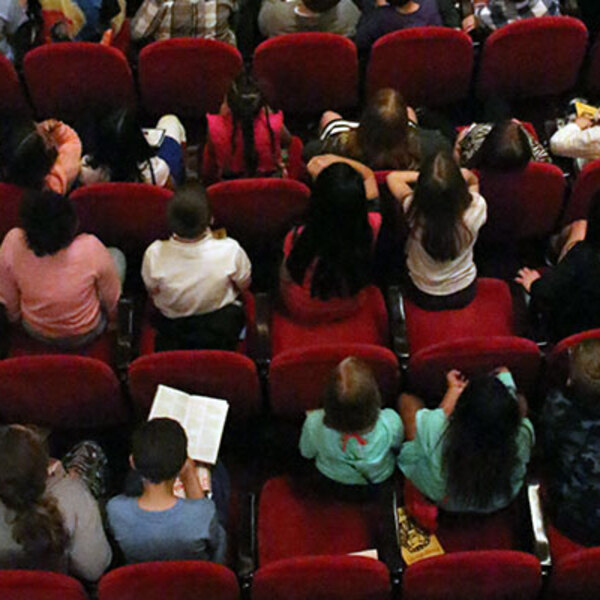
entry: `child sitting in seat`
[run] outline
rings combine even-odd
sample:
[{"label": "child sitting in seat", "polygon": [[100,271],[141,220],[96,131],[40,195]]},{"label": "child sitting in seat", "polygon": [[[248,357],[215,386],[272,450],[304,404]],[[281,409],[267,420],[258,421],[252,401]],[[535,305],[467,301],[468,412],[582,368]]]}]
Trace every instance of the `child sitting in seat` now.
[{"label": "child sitting in seat", "polygon": [[[226,534],[219,521],[217,503],[224,509],[227,495],[224,489],[223,470],[214,469],[212,477],[212,485],[215,501],[205,497],[194,461],[189,458],[187,452],[187,436],[180,424],[172,419],[161,418],[148,421],[134,434],[130,459],[131,466],[142,480],[142,492],[136,496],[120,495],[113,498],[107,504],[108,522],[115,538],[125,557],[126,563],[133,563],[160,560],[208,560],[221,563],[225,561],[226,545]],[[186,498],[176,498],[173,489],[178,475],[181,480]]]},{"label": "child sitting in seat", "polygon": [[300,451],[303,457],[315,460],[315,466],[324,477],[331,481],[350,486],[363,486],[383,483],[393,474],[395,467],[395,456],[403,439],[403,428],[399,415],[392,409],[381,409],[381,400],[379,388],[371,370],[365,362],[353,357],[347,357],[335,369],[332,378],[323,395],[324,408],[307,412],[300,441]]},{"label": "child sitting in seat", "polygon": [[251,264],[245,252],[236,241],[230,238],[217,238],[210,229],[211,215],[204,188],[198,182],[186,184],[177,189],[168,208],[168,220],[172,235],[168,241],[158,240],[152,243],[145,252],[142,267],[142,278],[156,308],[160,311],[155,322],[158,332],[155,350],[196,349],[212,349],[235,350],[245,321],[240,294],[249,288],[251,280]]}]

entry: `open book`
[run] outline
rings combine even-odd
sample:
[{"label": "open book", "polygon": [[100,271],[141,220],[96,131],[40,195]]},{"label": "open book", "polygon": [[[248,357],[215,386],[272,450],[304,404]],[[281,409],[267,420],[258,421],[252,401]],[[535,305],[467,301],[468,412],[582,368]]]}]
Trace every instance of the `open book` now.
[{"label": "open book", "polygon": [[159,385],[150,411],[149,420],[156,418],[170,418],[179,422],[186,432],[188,439],[188,455],[194,460],[214,465],[217,461],[222,435],[229,406],[228,401],[202,396],[194,396],[164,385]]},{"label": "open book", "polygon": [[397,509],[398,514],[399,540],[402,557],[406,565],[410,565],[420,560],[445,553],[437,537],[432,533],[426,531],[419,526],[402,506]]}]

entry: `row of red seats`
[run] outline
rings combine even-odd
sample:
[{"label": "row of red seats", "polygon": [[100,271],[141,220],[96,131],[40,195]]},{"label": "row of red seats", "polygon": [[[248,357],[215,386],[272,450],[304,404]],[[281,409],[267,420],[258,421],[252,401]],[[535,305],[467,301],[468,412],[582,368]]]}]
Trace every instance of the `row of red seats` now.
[{"label": "row of red seats", "polygon": [[[507,100],[563,94],[575,86],[587,49],[587,31],[583,23],[571,17],[542,17],[513,23],[492,34],[485,42],[476,83],[477,96],[481,100],[498,95]],[[341,110],[356,107],[358,100],[358,60],[355,45],[344,37],[333,34],[312,32],[281,36],[265,41],[256,48],[253,60],[253,72],[263,88],[270,105],[291,114],[314,114],[327,109]],[[372,50],[366,76],[368,95],[386,86],[401,90],[409,104],[417,106],[442,106],[468,98],[473,75],[474,55],[471,38],[463,32],[441,27],[421,27],[388,34],[377,41]],[[88,113],[93,106],[111,107],[136,102],[132,73],[124,55],[115,48],[86,43],[64,43],[43,46],[28,52],[24,62],[24,78],[37,117],[70,118]],[[235,48],[213,40],[179,38],[152,43],[140,52],[138,70],[141,105],[148,114],[157,115],[172,112],[183,118],[200,118],[207,112],[217,112],[231,81],[242,68],[242,56]],[[12,65],[1,57],[0,62],[0,112],[13,112],[27,107]],[[590,67],[587,73],[587,89],[592,95],[600,91],[600,44],[592,49]]]}]

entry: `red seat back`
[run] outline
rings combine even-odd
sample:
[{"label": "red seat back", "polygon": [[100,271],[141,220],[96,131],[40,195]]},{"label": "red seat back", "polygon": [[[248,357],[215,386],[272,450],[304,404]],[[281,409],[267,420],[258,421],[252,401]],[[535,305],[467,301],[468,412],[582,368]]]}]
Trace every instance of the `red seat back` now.
[{"label": "red seat back", "polygon": [[520,552],[503,550],[498,551],[458,552],[434,557],[415,563],[407,569],[403,579],[403,600],[472,600],[476,598],[484,598],[488,600],[535,600],[541,588],[541,571],[539,562],[534,556]]},{"label": "red seat back", "polygon": [[561,558],[553,565],[547,597],[551,600],[587,600],[600,597],[600,547],[594,547],[570,554]]},{"label": "red seat back", "polygon": [[600,339],[600,329],[592,329],[590,330],[574,334],[561,340],[556,344],[547,358],[547,370],[549,377],[548,384],[560,385],[564,384],[567,380],[569,368],[569,350],[581,342],[588,339]]},{"label": "red seat back", "polygon": [[157,116],[166,113],[174,113],[183,118],[201,118],[208,112],[217,113],[221,104],[233,80],[242,68],[242,57],[238,50],[230,45],[220,41],[200,38],[173,38],[152,43],[145,47],[139,54],[139,81],[142,103],[146,111]]},{"label": "red seat back", "polygon": [[555,230],[563,205],[566,185],[562,171],[557,166],[544,163],[529,163],[525,169],[506,173],[480,172],[480,187],[482,196],[486,199],[488,210],[487,222],[480,235],[481,239],[490,242],[501,242],[510,243],[520,240],[544,238]]},{"label": "red seat back", "polygon": [[600,158],[589,163],[582,169],[577,178],[571,192],[567,205],[565,213],[562,219],[562,224],[566,225],[578,219],[587,219],[590,201],[593,195],[600,190]]},{"label": "red seat back", "polygon": [[600,37],[597,37],[590,51],[590,55],[587,76],[587,92],[595,97],[600,93]]},{"label": "red seat back", "polygon": [[255,573],[252,588],[252,600],[316,600],[320,599],[335,600],[389,600],[391,596],[389,573],[382,562],[362,557],[336,556],[322,556],[318,557],[302,557],[279,561],[261,568]]},{"label": "red seat back", "polygon": [[134,564],[116,569],[103,576],[99,583],[98,592],[98,600],[167,600],[171,599],[184,600],[238,600],[240,594],[237,580],[234,573],[223,565],[202,561],[166,561]]},{"label": "red seat back", "polygon": [[401,93],[409,105],[420,106],[439,106],[449,104],[466,98],[469,90],[473,65],[473,45],[470,37],[462,32],[443,27],[417,27],[390,33],[378,39],[371,50],[367,73],[367,92],[370,97],[378,90],[384,88],[393,88]]},{"label": "red seat back", "polygon": [[193,394],[204,395],[227,400],[230,405],[229,418],[239,422],[259,413],[261,405],[260,385],[255,364],[248,357],[232,352],[212,350],[201,350],[162,352],[143,356],[132,362],[129,368],[129,389],[136,409],[142,417],[146,417],[150,409],[158,385],[163,384]]},{"label": "red seat back", "polygon": [[24,191],[22,188],[11,184],[0,183],[0,241],[12,228],[20,226],[19,210]]},{"label": "red seat back", "polygon": [[72,577],[58,573],[42,571],[10,570],[0,570],[0,597],[4,600],[87,600],[87,596],[81,583]]},{"label": "red seat back", "polygon": [[115,48],[96,43],[80,42],[66,42],[64,43],[43,45],[27,53],[24,60],[24,70],[25,78],[37,116],[69,119],[80,116],[88,115],[92,111],[102,112],[127,105],[132,107],[136,101],[131,71],[125,55]]},{"label": "red seat back", "polygon": [[500,366],[507,366],[514,377],[519,389],[527,394],[534,393],[541,365],[541,355],[536,343],[528,339],[515,337],[489,337],[466,338],[452,340],[424,348],[409,358],[409,375],[412,389],[420,396],[440,401],[446,389],[446,373],[452,369],[457,369],[469,377],[473,375],[487,373]]},{"label": "red seat back", "polygon": [[48,355],[44,356],[29,356],[0,360],[0,419],[5,423],[31,423],[59,429],[80,429],[110,426],[124,423],[128,417],[128,411],[121,394],[119,383],[113,371],[104,363],[92,358],[67,355]]},{"label": "red seat back", "polygon": [[0,115],[26,114],[32,111],[25,99],[17,73],[11,61],[5,55],[0,53]]},{"label": "red seat back", "polygon": [[568,91],[574,86],[586,51],[587,41],[587,30],[582,22],[575,18],[547,16],[520,20],[500,28],[489,36],[484,45],[477,83],[477,95],[481,100],[496,95],[508,100],[555,95],[559,95]]},{"label": "red seat back", "polygon": [[365,344],[324,344],[313,348],[290,350],[275,356],[271,362],[269,379],[270,391],[270,399],[273,411],[276,415],[290,418],[301,419],[306,411],[320,406],[320,399],[335,367],[346,357],[354,356],[366,362],[372,369],[379,386],[384,404],[394,402],[397,396],[399,385],[399,370],[396,356],[387,348]]},{"label": "red seat back", "polygon": [[269,105],[286,113],[301,114],[316,114],[328,109],[339,110],[355,106],[357,102],[358,82],[358,64],[356,47],[351,41],[339,34],[312,32],[288,34],[264,41],[254,50],[253,73],[268,100]]}]

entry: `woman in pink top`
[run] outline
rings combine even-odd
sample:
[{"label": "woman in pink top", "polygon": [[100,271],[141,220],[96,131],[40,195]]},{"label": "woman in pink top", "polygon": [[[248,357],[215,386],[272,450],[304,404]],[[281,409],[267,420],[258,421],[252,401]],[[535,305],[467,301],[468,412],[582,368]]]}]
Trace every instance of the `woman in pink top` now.
[{"label": "woman in pink top", "polygon": [[51,192],[32,192],[26,195],[21,206],[20,214],[24,229],[15,228],[7,233],[0,247],[0,303],[4,305],[8,319],[13,322],[21,320],[23,327],[32,337],[63,347],[73,348],[85,345],[102,333],[110,317],[114,314],[121,291],[121,282],[115,262],[108,250],[96,237],[86,234],[75,235],[78,223],[74,207],[68,199]]},{"label": "woman in pink top", "polygon": [[52,119],[37,123],[27,120],[16,124],[6,138],[3,150],[3,180],[24,187],[38,190],[47,189],[60,194],[66,194],[69,190],[79,174],[82,151],[82,144],[76,132],[66,124],[56,120]]}]

